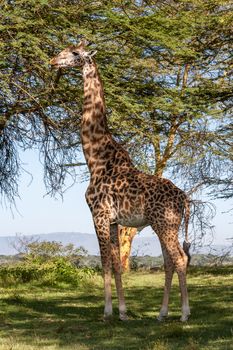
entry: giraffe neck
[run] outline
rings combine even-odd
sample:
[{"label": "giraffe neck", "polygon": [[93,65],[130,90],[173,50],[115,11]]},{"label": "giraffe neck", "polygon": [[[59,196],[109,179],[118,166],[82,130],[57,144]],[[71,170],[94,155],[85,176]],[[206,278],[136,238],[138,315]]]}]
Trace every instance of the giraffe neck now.
[{"label": "giraffe neck", "polygon": [[114,141],[109,133],[107,126],[106,114],[103,87],[95,62],[90,63],[85,63],[83,70],[84,90],[83,113],[81,127],[81,136],[84,155],[86,159],[90,171],[92,174],[92,168],[95,167],[97,162],[99,163],[104,161],[103,152],[101,152],[101,148],[106,147],[106,143],[114,143]]},{"label": "giraffe neck", "polygon": [[85,129],[86,132],[89,132],[89,139],[99,137],[103,134],[107,132],[107,126],[105,106],[103,87],[96,65],[93,61],[92,63],[85,63],[83,69],[84,91],[83,118],[82,116],[82,129]]}]

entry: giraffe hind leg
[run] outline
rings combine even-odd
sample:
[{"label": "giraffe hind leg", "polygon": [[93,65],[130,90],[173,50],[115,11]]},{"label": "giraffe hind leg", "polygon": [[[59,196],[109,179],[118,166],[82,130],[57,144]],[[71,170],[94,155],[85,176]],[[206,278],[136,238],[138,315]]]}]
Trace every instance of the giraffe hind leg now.
[{"label": "giraffe hind leg", "polygon": [[118,230],[118,226],[117,224],[114,224],[110,225],[110,235],[111,249],[111,253],[113,268],[114,274],[117,293],[118,298],[119,310],[119,319],[123,321],[127,320],[128,319],[126,311],[126,308],[124,294],[122,283],[121,273],[122,267],[121,268],[120,250],[119,241]]},{"label": "giraffe hind leg", "polygon": [[180,289],[181,293],[182,307],[182,315],[180,319],[183,323],[189,319],[190,313],[190,309],[189,304],[187,287],[186,278],[186,274],[188,263],[188,257],[185,253],[178,241],[178,249],[182,258],[183,262],[177,267],[177,271],[179,282]]},{"label": "giraffe hind leg", "polygon": [[[178,275],[180,291],[181,293],[182,311],[181,322],[187,321],[190,314],[187,286],[186,283],[186,277],[187,261],[188,259],[185,253],[181,247],[178,241],[178,229],[173,229],[175,228],[169,229],[164,230],[156,231],[159,237],[161,243],[165,248],[168,255],[174,266],[174,268]],[[172,283],[169,280],[168,283]],[[165,302],[166,300],[166,294],[165,296]],[[170,274],[171,276],[171,271]],[[169,273],[168,276],[169,278]]]},{"label": "giraffe hind leg", "polygon": [[161,246],[164,259],[165,282],[164,288],[164,292],[162,304],[160,311],[158,318],[157,316],[158,321],[163,321],[168,315],[168,310],[169,298],[174,270],[174,265],[163,243],[161,241]]}]

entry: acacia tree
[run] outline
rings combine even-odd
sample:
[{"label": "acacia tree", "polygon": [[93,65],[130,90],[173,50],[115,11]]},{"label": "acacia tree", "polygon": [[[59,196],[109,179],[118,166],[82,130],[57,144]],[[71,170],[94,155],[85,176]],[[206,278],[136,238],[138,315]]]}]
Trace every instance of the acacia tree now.
[{"label": "acacia tree", "polygon": [[[140,169],[158,176],[168,175],[183,189],[190,190],[199,186],[218,185],[223,191],[225,181],[232,186],[232,158],[228,153],[232,151],[230,111],[232,107],[232,44],[231,6],[228,1],[209,0],[204,2],[198,0],[184,1],[115,1],[61,1],[7,0],[0,5],[2,19],[0,29],[0,77],[1,81],[0,120],[0,191],[12,199],[17,192],[17,182],[21,167],[17,149],[38,148],[45,165],[45,185],[52,194],[63,189],[67,172],[75,176],[76,168],[66,165],[79,163],[80,138],[78,134],[82,102],[82,91],[81,76],[76,70],[52,72],[48,63],[51,56],[69,43],[77,43],[80,35],[84,35],[98,49],[97,58],[105,88],[108,118],[111,132],[129,151],[135,163]],[[224,161],[224,168],[218,165]]]},{"label": "acacia tree", "polygon": [[[72,110],[73,94],[72,87],[67,87],[65,80],[58,90],[53,89],[56,82],[53,81],[51,72],[48,65],[49,59],[61,35],[55,19],[60,10],[59,5],[55,10],[56,3],[50,4],[46,1],[2,1],[0,7],[1,15],[0,38],[0,78],[1,82],[0,101],[0,194],[5,196],[11,201],[18,192],[18,177],[23,170],[18,151],[37,147],[40,151],[40,157],[44,160],[45,178],[45,183],[48,191],[54,193],[62,190],[67,172],[71,172],[63,165],[73,161],[78,156],[71,147],[75,148],[79,141],[77,130],[77,122],[74,118],[74,110]],[[66,15],[60,12],[60,30],[66,19]],[[67,97],[63,100],[61,106],[58,101],[66,90],[68,92]],[[77,115],[80,107],[75,106]],[[56,30],[58,34],[53,34]],[[67,22],[66,31],[68,26]]]}]

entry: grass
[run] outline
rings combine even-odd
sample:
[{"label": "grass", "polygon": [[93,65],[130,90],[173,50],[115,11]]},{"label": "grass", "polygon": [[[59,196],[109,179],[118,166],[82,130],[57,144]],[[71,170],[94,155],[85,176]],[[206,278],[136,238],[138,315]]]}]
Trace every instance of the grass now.
[{"label": "grass", "polygon": [[60,288],[42,287],[38,285],[18,285],[13,288],[1,288],[0,325],[0,350],[55,350],[59,349],[76,350],[98,349],[103,350],[111,349],[118,350],[134,349],[157,350],[170,350],[176,349],[199,350],[233,349],[233,267],[227,267],[220,269],[191,269],[188,278],[191,310],[192,316],[186,324],[179,323],[180,311],[180,301],[177,278],[174,279],[171,297],[169,319],[162,324],[156,321],[163,293],[163,272],[153,273],[145,272],[126,274],[124,278],[125,291],[129,317],[129,321],[125,322],[118,321],[117,302],[114,293],[114,318],[110,321],[104,323],[102,319],[103,309],[103,301],[102,278],[98,276],[87,285],[75,289],[62,286]]}]

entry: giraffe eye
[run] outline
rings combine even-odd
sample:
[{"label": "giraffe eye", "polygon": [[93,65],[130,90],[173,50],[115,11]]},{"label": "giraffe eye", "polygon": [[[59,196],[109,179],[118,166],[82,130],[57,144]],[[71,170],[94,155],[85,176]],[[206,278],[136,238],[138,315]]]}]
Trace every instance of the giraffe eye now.
[{"label": "giraffe eye", "polygon": [[79,56],[79,53],[75,52],[73,52],[71,53],[75,56]]}]

